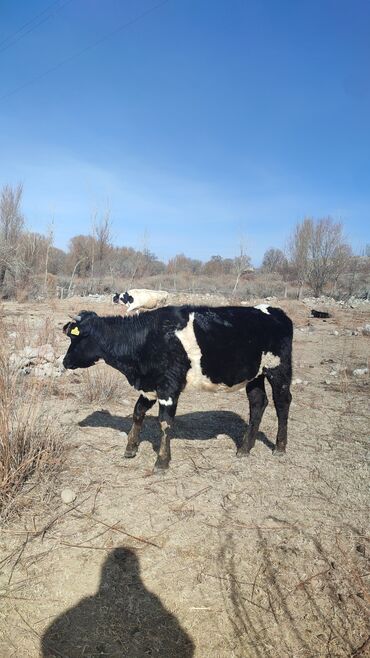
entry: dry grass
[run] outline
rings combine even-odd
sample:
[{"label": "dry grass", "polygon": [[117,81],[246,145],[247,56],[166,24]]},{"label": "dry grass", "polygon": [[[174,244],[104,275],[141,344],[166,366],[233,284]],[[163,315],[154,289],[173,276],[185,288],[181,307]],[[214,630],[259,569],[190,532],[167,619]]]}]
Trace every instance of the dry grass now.
[{"label": "dry grass", "polygon": [[[122,431],[128,432],[137,395],[119,373],[99,364],[87,372],[98,377],[106,400],[110,376],[122,383],[119,403],[106,403],[103,414],[97,403],[83,404],[91,393],[82,382],[82,370],[52,381],[66,395],[65,401],[51,397],[48,379],[39,381],[55,414],[63,413],[61,425],[71,427],[71,440],[58,481],[58,488],[72,487],[77,497],[70,507],[55,496],[47,506],[35,500],[34,477],[14,500],[19,516],[0,533],[0,656],[24,658],[48,654],[54,631],[57,649],[63,656],[95,656],[100,645],[107,655],[144,655],[157,636],[157,618],[164,618],[160,658],[183,654],[166,641],[188,635],[195,646],[193,658],[263,658],[346,658],[369,654],[367,602],[368,552],[368,500],[366,467],[368,428],[368,385],[351,374],[368,352],[369,338],[346,333],[365,323],[365,310],[337,309],[333,322],[310,321],[314,331],[309,331],[306,305],[287,299],[282,304],[295,321],[294,376],[308,381],[308,385],[294,388],[290,417],[288,453],[282,460],[274,458],[265,439],[273,442],[276,432],[276,414],[270,397],[253,454],[248,460],[235,459],[235,446],[244,432],[248,409],[245,393],[204,393],[195,398],[191,390],[182,394],[177,416],[171,468],[165,477],[153,473],[154,449],[160,435],[155,409],[148,413],[137,458],[123,461]],[[77,299],[60,302],[54,320],[61,325],[69,314],[86,307],[103,313],[104,303]],[[45,317],[45,304],[27,305],[26,314],[34,322],[34,336]],[[123,545],[137,555],[142,576],[132,559],[116,560],[115,550]],[[17,321],[22,308],[12,302],[5,304],[8,326]],[[143,632],[137,633],[137,618],[144,609],[146,622]],[[61,332],[60,349],[64,352],[70,342]],[[142,638],[146,645],[140,654],[137,647]],[[165,618],[161,604],[175,619]],[[190,296],[178,294],[179,300],[192,301]],[[208,297],[193,297],[207,303]],[[30,385],[30,376],[21,380]]]},{"label": "dry grass", "polygon": [[42,317],[35,322],[34,318],[26,315],[26,310],[24,316],[17,317],[16,322],[12,322],[8,327],[14,335],[13,338],[14,349],[20,351],[29,345],[37,347],[46,344],[50,344],[54,349],[58,346],[61,336],[61,332],[55,321],[55,314],[53,315],[52,307],[47,309],[47,314]]},{"label": "dry grass", "polygon": [[0,516],[4,519],[16,505],[16,495],[31,475],[38,473],[54,472],[60,463],[63,429],[57,418],[46,405],[46,394],[45,387],[39,386],[37,381],[23,376],[15,369],[10,360],[10,351],[7,347],[6,330],[0,318]]},{"label": "dry grass", "polygon": [[[94,287],[91,292],[101,294],[109,294],[116,291],[120,292],[132,288],[140,288],[159,289],[176,292],[223,294],[230,298],[240,297],[244,299],[255,297],[272,296],[276,295],[283,296],[287,287],[287,295],[295,299],[297,292],[297,287],[285,282],[279,274],[274,273],[270,274],[255,272],[240,280],[235,292],[233,294],[236,279],[235,274],[216,274],[212,275],[200,274],[194,274],[190,272],[179,272],[175,274],[165,273],[143,277],[133,280],[128,277],[117,277],[113,280],[109,277],[94,282]],[[91,285],[91,279],[79,278],[75,280],[74,295],[84,295]]]},{"label": "dry grass", "polygon": [[55,317],[52,315],[47,315],[43,320],[41,324],[38,329],[35,342],[36,346],[40,346],[45,344],[49,344],[55,347],[58,342],[60,332],[55,322]]},{"label": "dry grass", "polygon": [[82,380],[79,389],[79,396],[85,401],[92,403],[96,402],[101,403],[105,403],[109,401],[119,401],[123,395],[123,375],[106,365],[102,363],[82,372]]}]

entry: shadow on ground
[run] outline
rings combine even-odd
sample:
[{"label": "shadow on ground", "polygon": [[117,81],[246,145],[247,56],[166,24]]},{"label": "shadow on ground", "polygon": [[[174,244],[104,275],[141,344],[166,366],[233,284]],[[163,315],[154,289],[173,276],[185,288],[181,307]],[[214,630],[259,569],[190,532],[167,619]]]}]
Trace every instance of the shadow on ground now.
[{"label": "shadow on ground", "polygon": [[156,656],[162,658],[191,658],[194,653],[194,644],[175,616],[165,609],[158,597],[147,590],[141,580],[138,558],[133,550],[122,547],[114,550],[109,554],[102,568],[100,585],[96,594],[83,599],[74,607],[61,615],[48,627],[41,640],[42,658],[80,658],[84,656],[91,658],[144,658],[148,656]]},{"label": "shadow on ground", "polygon": [[[174,428],[174,438],[182,440],[193,440],[204,441],[212,439],[219,434],[225,434],[231,438],[237,448],[239,447],[247,427],[246,423],[239,415],[229,411],[207,411],[203,412],[194,412],[176,416]],[[132,424],[132,416],[124,417],[113,415],[107,410],[94,411],[78,423],[82,427],[102,427],[114,429],[128,433]],[[141,434],[141,442],[147,441],[157,446],[160,441],[160,430],[158,420],[152,416],[147,416],[144,422]],[[274,450],[274,443],[267,438],[263,432],[258,432],[257,440],[265,444],[270,450]]]}]

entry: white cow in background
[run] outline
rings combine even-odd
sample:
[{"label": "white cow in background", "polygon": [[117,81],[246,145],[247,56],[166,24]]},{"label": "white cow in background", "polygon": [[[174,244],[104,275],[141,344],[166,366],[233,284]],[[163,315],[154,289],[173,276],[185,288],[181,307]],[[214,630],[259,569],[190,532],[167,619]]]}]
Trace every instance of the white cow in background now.
[{"label": "white cow in background", "polygon": [[126,306],[127,312],[139,311],[145,309],[147,310],[154,309],[165,304],[168,297],[168,292],[159,290],[137,289],[133,289],[120,293],[115,293],[112,298],[113,303],[122,304]]}]

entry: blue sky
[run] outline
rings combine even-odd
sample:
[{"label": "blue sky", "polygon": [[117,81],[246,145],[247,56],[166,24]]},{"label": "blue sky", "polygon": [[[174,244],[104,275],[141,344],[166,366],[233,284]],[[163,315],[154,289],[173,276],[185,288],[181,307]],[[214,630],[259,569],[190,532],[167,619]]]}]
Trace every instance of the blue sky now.
[{"label": "blue sky", "polygon": [[92,215],[110,208],[115,243],[140,248],[144,244],[164,260],[180,252],[204,260],[217,253],[229,258],[237,254],[242,238],[254,263],[258,265],[267,247],[283,247],[294,224],[305,216],[329,216],[344,223],[345,233],[357,252],[370,240],[370,0],[169,0],[158,6],[161,0],[17,0],[0,0],[0,184],[24,182],[23,208],[30,230],[45,232],[53,217],[56,245],[64,249],[73,235],[90,232]]}]

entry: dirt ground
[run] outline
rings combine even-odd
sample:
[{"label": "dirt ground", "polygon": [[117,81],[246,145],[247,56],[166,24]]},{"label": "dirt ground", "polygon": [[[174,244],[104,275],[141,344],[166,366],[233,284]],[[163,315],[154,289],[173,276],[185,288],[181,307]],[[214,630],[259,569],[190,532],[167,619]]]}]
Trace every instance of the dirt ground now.
[{"label": "dirt ground", "polygon": [[[125,432],[129,431],[136,394],[124,380],[122,400],[101,405],[87,402],[81,395],[81,371],[54,379],[49,401],[69,431],[62,470],[46,496],[44,484],[36,479],[29,480],[20,497],[20,511],[3,526],[0,538],[0,658],[93,658],[104,657],[287,658],[369,656],[369,600],[368,483],[369,377],[353,377],[352,370],[365,364],[369,356],[370,337],[350,334],[370,320],[364,309],[336,308],[330,321],[308,320],[308,310],[301,302],[281,301],[295,322],[294,378],[302,381],[293,386],[287,455],[278,459],[271,454],[277,426],[271,393],[254,453],[248,458],[238,459],[235,454],[248,418],[246,393],[183,393],[179,402],[171,466],[165,475],[152,473],[159,436],[155,406],[148,414],[137,458],[124,461]],[[36,331],[46,320],[53,329],[60,354],[64,353],[69,342],[59,331],[69,314],[88,306],[101,313],[112,308],[74,300],[50,304],[3,304],[10,332],[26,322]],[[78,494],[73,502],[64,505],[59,494],[67,486]]]}]

